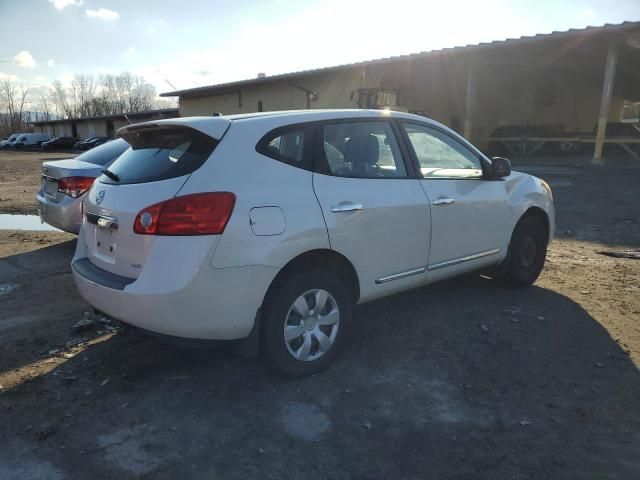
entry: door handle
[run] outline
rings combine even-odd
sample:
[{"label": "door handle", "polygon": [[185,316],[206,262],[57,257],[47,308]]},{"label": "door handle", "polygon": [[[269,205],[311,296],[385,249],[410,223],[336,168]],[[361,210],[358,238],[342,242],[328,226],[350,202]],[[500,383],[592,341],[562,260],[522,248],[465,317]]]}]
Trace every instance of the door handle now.
[{"label": "door handle", "polygon": [[336,205],[331,207],[331,211],[334,213],[346,212],[362,210],[364,205],[347,201],[343,201]]},{"label": "door handle", "polygon": [[440,206],[448,205],[456,203],[455,202],[455,200],[451,198],[439,198],[433,202],[433,205]]}]

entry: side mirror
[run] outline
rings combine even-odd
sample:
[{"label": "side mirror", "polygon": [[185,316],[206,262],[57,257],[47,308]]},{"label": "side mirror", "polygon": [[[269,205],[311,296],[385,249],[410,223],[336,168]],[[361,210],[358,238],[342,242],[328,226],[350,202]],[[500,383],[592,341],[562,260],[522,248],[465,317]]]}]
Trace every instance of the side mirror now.
[{"label": "side mirror", "polygon": [[493,178],[502,178],[507,177],[512,173],[510,161],[508,159],[501,157],[494,157],[490,160],[492,160],[492,174]]}]

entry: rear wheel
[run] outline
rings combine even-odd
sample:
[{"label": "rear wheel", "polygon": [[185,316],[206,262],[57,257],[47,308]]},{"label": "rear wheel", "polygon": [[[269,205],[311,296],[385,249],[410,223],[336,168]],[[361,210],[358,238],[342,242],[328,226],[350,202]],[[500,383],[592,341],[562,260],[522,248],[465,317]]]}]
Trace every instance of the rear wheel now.
[{"label": "rear wheel", "polygon": [[505,284],[515,287],[524,287],[533,284],[539,276],[544,266],[548,241],[546,228],[542,220],[534,216],[526,216],[519,221],[512,235],[507,258],[501,267],[499,277]]},{"label": "rear wheel", "polygon": [[335,359],[343,343],[352,314],[352,303],[347,289],[341,279],[331,272],[320,270],[313,270],[291,274],[279,281],[264,303],[262,328],[263,351],[270,366],[279,374],[289,377],[299,377],[322,371]]}]

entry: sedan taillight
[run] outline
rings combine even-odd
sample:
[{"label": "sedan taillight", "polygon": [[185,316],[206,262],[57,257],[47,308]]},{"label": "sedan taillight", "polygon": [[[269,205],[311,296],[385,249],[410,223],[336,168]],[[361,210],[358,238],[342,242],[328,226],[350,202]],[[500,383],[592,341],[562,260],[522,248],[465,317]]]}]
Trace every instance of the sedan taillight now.
[{"label": "sedan taillight", "polygon": [[80,196],[90,189],[95,179],[94,177],[67,177],[58,180],[58,191],[63,193],[73,198],[76,198]]},{"label": "sedan taillight", "polygon": [[137,216],[134,223],[134,232],[138,234],[153,235],[210,235],[223,233],[234,208],[236,196],[229,192],[212,192],[187,195],[173,198],[163,202],[152,205],[140,211]]}]

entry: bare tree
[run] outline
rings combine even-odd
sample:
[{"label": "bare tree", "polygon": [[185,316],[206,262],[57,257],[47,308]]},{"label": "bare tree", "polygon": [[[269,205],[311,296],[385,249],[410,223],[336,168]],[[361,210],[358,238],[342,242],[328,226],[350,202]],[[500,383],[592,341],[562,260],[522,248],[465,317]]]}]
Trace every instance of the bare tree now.
[{"label": "bare tree", "polygon": [[0,110],[4,113],[0,118],[0,132],[3,135],[28,129],[29,119],[29,113],[24,111],[25,101],[30,89],[23,86],[16,87],[10,79],[0,80]]},{"label": "bare tree", "polygon": [[70,102],[67,90],[60,80],[54,80],[51,87],[52,96],[52,100],[54,104],[56,113],[58,116],[66,118],[72,118],[74,115],[74,109]]},{"label": "bare tree", "polygon": [[118,114],[145,111],[167,105],[167,103],[157,98],[156,89],[141,76],[134,75],[129,72],[123,72],[119,74],[107,74],[96,77],[91,75],[76,75],[68,85],[59,80],[54,80],[46,93],[39,93],[37,99],[32,99],[27,103],[29,88],[15,84],[9,80],[0,80],[0,135],[28,130],[32,114],[24,109],[28,103],[36,113],[36,119],[45,121],[54,118],[70,118]]},{"label": "bare tree", "polygon": [[38,102],[36,107],[38,114],[38,120],[43,121],[48,121],[52,119],[51,106],[49,99],[45,94],[40,94]]},{"label": "bare tree", "polygon": [[73,96],[75,107],[75,112],[76,116],[91,116],[101,114],[99,112],[94,111],[95,103],[94,104],[95,92],[95,80],[93,76],[89,75],[76,75],[71,83],[71,91]]}]

